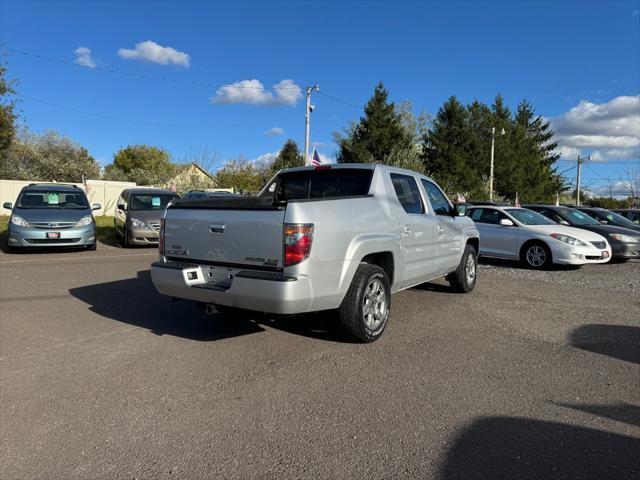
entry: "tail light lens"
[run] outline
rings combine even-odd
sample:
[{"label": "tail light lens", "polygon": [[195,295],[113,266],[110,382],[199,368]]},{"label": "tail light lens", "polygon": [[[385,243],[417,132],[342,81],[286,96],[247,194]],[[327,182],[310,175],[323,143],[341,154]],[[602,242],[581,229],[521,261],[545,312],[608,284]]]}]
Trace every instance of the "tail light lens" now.
[{"label": "tail light lens", "polygon": [[314,224],[285,224],[284,229],[284,266],[291,266],[300,263],[309,257],[312,245]]},{"label": "tail light lens", "polygon": [[160,221],[159,240],[158,244],[159,248],[159,253],[160,261],[163,261],[164,257],[164,243],[165,237],[164,239],[165,233],[165,220],[164,216],[163,216]]}]

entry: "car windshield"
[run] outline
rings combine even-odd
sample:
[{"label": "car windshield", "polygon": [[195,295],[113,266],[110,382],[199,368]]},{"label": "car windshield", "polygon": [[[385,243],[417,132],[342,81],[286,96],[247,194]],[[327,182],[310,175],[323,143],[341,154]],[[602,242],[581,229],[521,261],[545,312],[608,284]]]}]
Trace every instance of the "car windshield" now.
[{"label": "car windshield", "polygon": [[506,212],[512,216],[520,223],[524,225],[541,225],[554,224],[557,223],[540,214],[536,212],[523,208],[515,208],[511,209],[507,209]]},{"label": "car windshield", "polygon": [[132,194],[130,201],[130,210],[161,210],[167,207],[170,201],[180,198],[177,195],[160,193],[161,194]]},{"label": "car windshield", "polygon": [[609,211],[603,211],[599,212],[599,216],[604,217],[610,223],[626,227],[631,227],[636,228],[638,225],[623,216],[613,212]]},{"label": "car windshield", "polygon": [[63,191],[51,189],[51,190],[41,189],[43,190],[31,190],[23,191],[17,201],[17,207],[24,209],[87,209],[89,206],[84,192],[80,190],[76,191]]},{"label": "car windshield", "polygon": [[599,225],[600,223],[596,220],[588,215],[584,213],[574,209],[560,209],[559,212],[564,218],[568,220],[570,224],[585,225]]}]

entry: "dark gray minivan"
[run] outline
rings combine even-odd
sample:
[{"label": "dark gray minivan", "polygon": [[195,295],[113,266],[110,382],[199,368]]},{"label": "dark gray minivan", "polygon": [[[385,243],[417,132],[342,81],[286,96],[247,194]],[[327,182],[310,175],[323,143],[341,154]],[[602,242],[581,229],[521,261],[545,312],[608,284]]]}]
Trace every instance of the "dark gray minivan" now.
[{"label": "dark gray minivan", "polygon": [[121,237],[124,248],[134,245],[157,245],[159,238],[160,220],[164,211],[169,203],[180,198],[177,194],[166,189],[138,187],[124,190],[118,199],[114,219],[114,224],[117,236]]}]

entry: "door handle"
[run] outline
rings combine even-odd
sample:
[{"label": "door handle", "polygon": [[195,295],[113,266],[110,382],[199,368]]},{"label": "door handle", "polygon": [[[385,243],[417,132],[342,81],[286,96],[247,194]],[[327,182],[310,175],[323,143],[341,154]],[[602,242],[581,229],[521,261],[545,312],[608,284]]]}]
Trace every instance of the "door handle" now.
[{"label": "door handle", "polygon": [[439,234],[442,234],[444,232],[444,228],[442,226],[438,225],[437,228]]},{"label": "door handle", "polygon": [[408,237],[409,236],[411,232],[411,228],[407,225],[404,225],[403,228],[402,236],[404,237]]}]

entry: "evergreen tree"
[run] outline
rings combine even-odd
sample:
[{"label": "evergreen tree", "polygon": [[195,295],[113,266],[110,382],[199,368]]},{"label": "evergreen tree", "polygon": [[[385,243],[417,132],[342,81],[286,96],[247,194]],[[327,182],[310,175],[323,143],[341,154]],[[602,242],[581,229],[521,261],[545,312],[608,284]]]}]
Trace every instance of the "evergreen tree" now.
[{"label": "evergreen tree", "polygon": [[482,189],[482,177],[470,154],[473,144],[473,138],[470,126],[468,110],[458,101],[456,97],[452,95],[443,105],[437,113],[430,128],[425,136],[422,154],[426,170],[448,192],[460,191],[472,196],[477,196]]},{"label": "evergreen tree", "polygon": [[282,169],[301,166],[304,166],[304,158],[298,147],[297,143],[291,139],[288,139],[285,143],[273,162],[271,169],[274,173]]},{"label": "evergreen tree", "polygon": [[388,101],[388,92],[380,82],[375,88],[373,96],[365,106],[364,115],[357,124],[352,124],[346,132],[346,136],[336,135],[336,141],[339,146],[337,161],[342,163],[347,162],[365,163],[370,162],[378,162],[387,163],[396,151],[409,148],[412,143],[411,136],[403,125],[400,114],[396,110],[394,103]]}]

